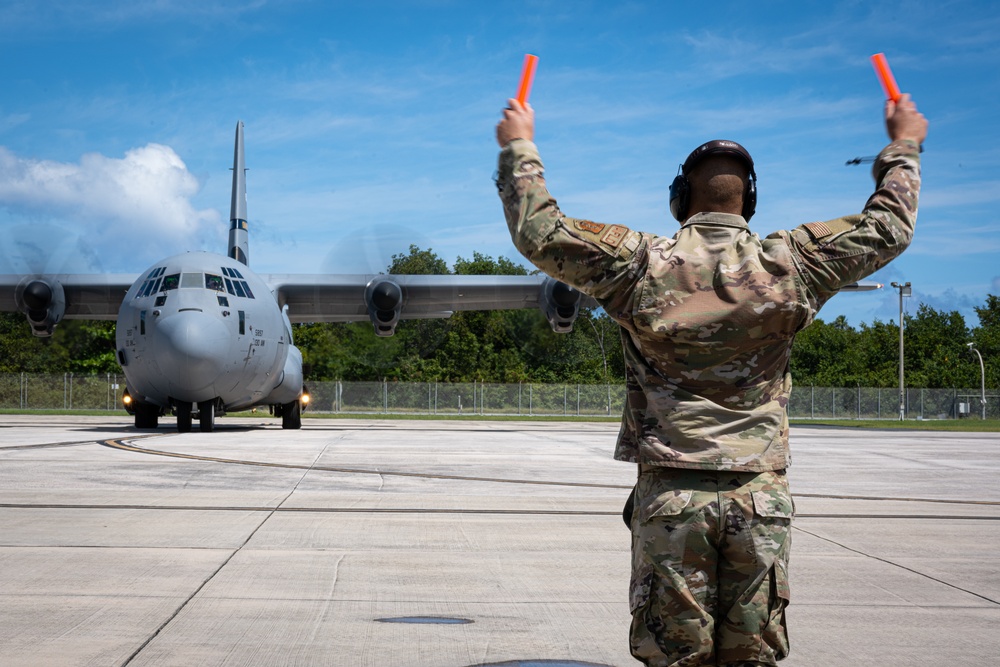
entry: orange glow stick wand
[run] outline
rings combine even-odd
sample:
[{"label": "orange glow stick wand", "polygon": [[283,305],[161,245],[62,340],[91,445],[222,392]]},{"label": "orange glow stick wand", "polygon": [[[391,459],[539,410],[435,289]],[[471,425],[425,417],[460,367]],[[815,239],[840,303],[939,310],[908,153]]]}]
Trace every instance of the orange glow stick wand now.
[{"label": "orange glow stick wand", "polygon": [[537,56],[530,54],[526,54],[521,75],[517,97],[518,102],[523,106],[526,105],[530,92],[538,60]]},{"label": "orange glow stick wand", "polygon": [[897,102],[901,96],[901,94],[894,77],[889,67],[884,53],[878,53],[871,56],[871,61],[875,70],[876,74],[888,100]]}]

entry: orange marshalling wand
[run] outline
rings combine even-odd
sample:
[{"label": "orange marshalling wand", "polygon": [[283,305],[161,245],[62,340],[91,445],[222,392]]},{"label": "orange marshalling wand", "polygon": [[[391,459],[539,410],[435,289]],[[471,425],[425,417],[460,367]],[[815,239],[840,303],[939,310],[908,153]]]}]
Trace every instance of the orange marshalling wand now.
[{"label": "orange marshalling wand", "polygon": [[538,59],[536,55],[526,54],[524,61],[517,97],[518,102],[523,106],[527,103],[531,88]]},{"label": "orange marshalling wand", "polygon": [[887,98],[894,102],[898,101],[901,95],[884,53],[878,53],[871,56],[871,61],[873,65],[877,76]]}]

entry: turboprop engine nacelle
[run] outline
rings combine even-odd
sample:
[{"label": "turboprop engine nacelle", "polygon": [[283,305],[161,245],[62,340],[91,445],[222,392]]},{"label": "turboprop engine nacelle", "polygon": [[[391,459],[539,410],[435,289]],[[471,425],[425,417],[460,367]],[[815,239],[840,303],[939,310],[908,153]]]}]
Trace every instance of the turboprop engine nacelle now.
[{"label": "turboprop engine nacelle", "polygon": [[548,277],[542,284],[540,299],[543,311],[553,331],[557,333],[567,333],[572,331],[573,324],[578,315],[582,296],[580,292],[571,286]]},{"label": "turboprop engine nacelle", "polygon": [[18,308],[25,313],[33,334],[38,337],[46,337],[51,336],[56,325],[63,319],[66,304],[64,290],[59,282],[51,279],[35,277],[23,280],[18,286],[15,293],[15,298]]},{"label": "turboprop engine nacelle", "polygon": [[365,293],[365,303],[376,334],[383,337],[392,336],[399,321],[402,307],[403,297],[401,287],[389,278],[381,277],[372,281],[367,285]]}]

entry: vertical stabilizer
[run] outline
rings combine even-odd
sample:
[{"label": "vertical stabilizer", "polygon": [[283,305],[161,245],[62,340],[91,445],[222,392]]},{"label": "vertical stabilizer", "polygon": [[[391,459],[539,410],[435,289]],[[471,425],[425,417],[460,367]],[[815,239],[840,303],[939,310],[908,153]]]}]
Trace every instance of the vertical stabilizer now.
[{"label": "vertical stabilizer", "polygon": [[228,256],[246,265],[249,263],[248,250],[248,235],[246,189],[246,173],[244,151],[244,137],[242,120],[237,122],[234,155],[231,213],[231,225],[229,235],[229,245]]}]

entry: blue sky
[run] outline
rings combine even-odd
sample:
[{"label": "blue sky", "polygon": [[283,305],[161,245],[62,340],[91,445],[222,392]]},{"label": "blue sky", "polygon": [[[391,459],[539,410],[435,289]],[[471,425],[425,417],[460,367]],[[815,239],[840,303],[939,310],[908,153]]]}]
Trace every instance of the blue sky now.
[{"label": "blue sky", "polygon": [[[75,271],[140,272],[164,256],[186,250],[225,251],[229,212],[233,136],[237,119],[245,122],[251,266],[260,272],[377,272],[412,243],[433,250],[450,263],[475,251],[515,258],[492,181],[497,151],[492,132],[507,98],[514,95],[524,53],[540,56],[531,102],[537,113],[537,136],[551,190],[567,214],[670,235],[678,228],[667,210],[667,186],[690,149],[711,138],[732,138],[749,148],[757,165],[759,204],[752,226],[759,234],[860,211],[873,188],[869,166],[844,166],[853,157],[874,155],[885,145],[881,94],[867,57],[885,51],[902,90],[911,93],[931,124],[923,162],[924,185],[916,238],[908,252],[873,278],[882,282],[912,281],[915,292],[906,309],[914,313],[918,303],[962,312],[970,326],[978,322],[972,309],[1000,290],[1000,141],[1000,37],[1000,13],[991,2],[547,2],[347,2],[178,0],[91,2],[2,0],[0,4],[0,56],[5,64],[0,99],[0,269],[30,264]],[[844,314],[853,323],[898,320],[897,293],[888,287],[881,292],[839,295],[820,314],[825,320]]]}]

